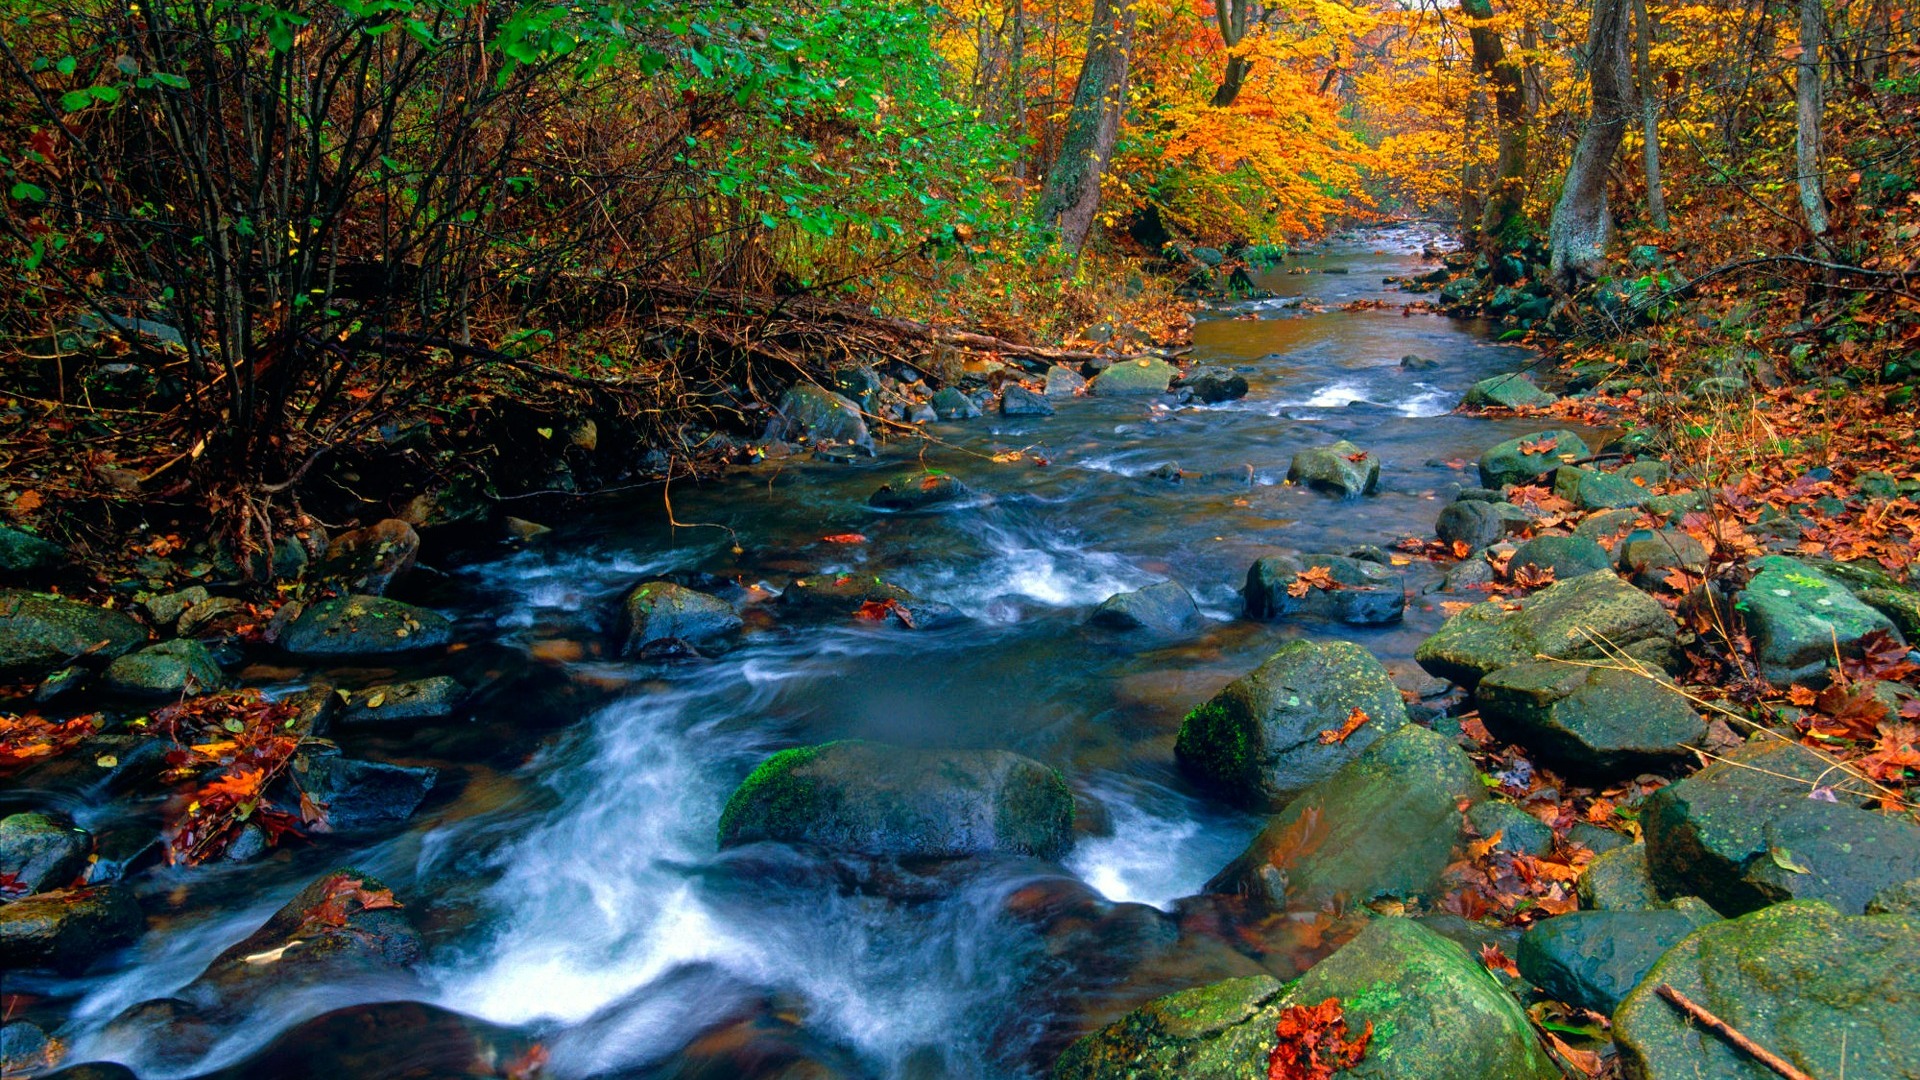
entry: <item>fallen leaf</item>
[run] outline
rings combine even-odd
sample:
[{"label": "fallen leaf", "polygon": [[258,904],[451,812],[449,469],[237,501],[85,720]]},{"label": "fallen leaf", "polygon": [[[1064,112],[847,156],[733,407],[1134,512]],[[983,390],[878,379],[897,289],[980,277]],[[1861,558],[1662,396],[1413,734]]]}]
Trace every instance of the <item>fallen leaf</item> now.
[{"label": "fallen leaf", "polygon": [[868,542],[868,538],[864,535],[857,533],[830,534],[822,538],[823,542],[833,544],[860,544]]},{"label": "fallen leaf", "polygon": [[1505,974],[1516,979],[1521,976],[1515,961],[1508,957],[1497,943],[1489,942],[1482,945],[1480,951],[1480,960],[1488,970]]},{"label": "fallen leaf", "polygon": [[1349,716],[1338,729],[1323,730],[1319,734],[1319,741],[1322,745],[1344,744],[1353,733],[1369,721],[1370,717],[1362,708],[1356,706],[1351,709]]}]

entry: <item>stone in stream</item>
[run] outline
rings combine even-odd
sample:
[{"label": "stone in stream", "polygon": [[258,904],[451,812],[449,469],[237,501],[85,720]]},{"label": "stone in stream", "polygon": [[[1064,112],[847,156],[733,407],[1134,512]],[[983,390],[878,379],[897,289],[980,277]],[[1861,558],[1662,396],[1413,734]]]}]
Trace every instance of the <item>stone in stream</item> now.
[{"label": "stone in stream", "polygon": [[1191,390],[1191,399],[1206,404],[1216,404],[1245,397],[1250,390],[1246,377],[1225,369],[1216,367],[1201,367],[1191,370],[1173,381],[1173,388]]},{"label": "stone in stream", "polygon": [[116,658],[146,643],[148,635],[142,626],[123,613],[41,593],[12,589],[0,589],[0,677],[38,677],[84,655],[104,660]]},{"label": "stone in stream", "polygon": [[1285,986],[1269,975],[1250,975],[1185,990],[1150,1001],[1104,1029],[1077,1040],[1056,1060],[1049,1075],[1054,1080],[1236,1080],[1265,1075],[1279,1011],[1273,1004]]},{"label": "stone in stream", "polygon": [[1616,650],[1640,662],[1668,670],[1678,663],[1678,625],[1657,601],[1604,570],[1561,581],[1520,601],[1518,611],[1493,602],[1477,604],[1453,615],[1416,649],[1416,660],[1430,673],[1469,687],[1494,671],[1543,656],[1554,659],[1604,660],[1608,650]]},{"label": "stone in stream", "polygon": [[176,639],[159,643],[115,659],[103,673],[101,684],[107,690],[131,697],[178,697],[218,690],[228,685],[228,680],[209,650],[199,642],[191,639]]},{"label": "stone in stream", "polygon": [[28,969],[51,968],[66,974],[77,974],[103,953],[136,940],[145,928],[145,919],[131,892],[118,885],[104,885],[43,892],[0,905],[0,969]]},{"label": "stone in stream", "polygon": [[57,544],[16,528],[0,526],[0,575],[12,577],[44,576],[64,565],[68,557],[66,550]]},{"label": "stone in stream", "polygon": [[1200,624],[1201,616],[1198,607],[1187,590],[1176,582],[1164,581],[1133,591],[1119,593],[1109,597],[1094,610],[1087,621],[1092,625],[1123,631],[1140,630],[1167,635],[1189,632]]},{"label": "stone in stream", "polygon": [[1517,437],[1498,444],[1484,452],[1478,462],[1483,487],[1499,488],[1515,484],[1530,484],[1559,468],[1569,460],[1578,460],[1592,456],[1589,447],[1576,433],[1562,429],[1554,429]]},{"label": "stone in stream", "polygon": [[[1184,717],[1175,746],[1176,759],[1190,775],[1238,802],[1253,805],[1278,804],[1333,775],[1377,741],[1408,723],[1404,702],[1385,667],[1367,649],[1347,641],[1296,641],[1285,644],[1255,670],[1235,680]],[[1356,708],[1369,718],[1341,739],[1322,736],[1343,730]]]},{"label": "stone in stream", "polygon": [[956,477],[942,472],[920,470],[903,473],[886,482],[869,497],[868,505],[877,509],[896,511],[918,510],[959,500],[971,494],[970,489]]},{"label": "stone in stream", "polygon": [[[345,758],[337,749],[310,751],[307,771],[297,777],[298,787],[324,808],[325,821],[333,831],[353,831],[401,822],[411,817],[438,779],[438,769]],[[299,797],[293,795],[286,801],[297,802]]]},{"label": "stone in stream", "polygon": [[954,857],[995,853],[1060,858],[1072,847],[1073,795],[1058,772],[1029,758],[1003,750],[930,750],[851,740],[783,751],[766,760],[745,779],[728,800],[718,828],[721,848],[762,841],[815,845],[826,850],[879,856]]},{"label": "stone in stream", "polygon": [[1119,361],[1101,372],[1092,380],[1089,391],[1096,396],[1133,396],[1165,394],[1173,380],[1179,373],[1179,369],[1166,361],[1150,357]]},{"label": "stone in stream", "polygon": [[1315,911],[1326,905],[1359,906],[1381,898],[1413,898],[1434,895],[1447,866],[1454,860],[1462,835],[1461,803],[1472,805],[1485,799],[1485,788],[1471,759],[1452,740],[1410,723],[1381,738],[1345,766],[1293,798],[1235,860],[1207,884],[1206,892],[1243,895],[1265,910]]},{"label": "stone in stream", "polygon": [[872,437],[857,405],[843,396],[810,383],[797,383],[782,396],[775,418],[769,425],[766,437],[795,442],[803,436],[817,443],[840,443],[853,445],[871,452],[873,445]]},{"label": "stone in stream", "polygon": [[308,604],[280,636],[279,646],[294,654],[320,656],[377,655],[444,646],[452,640],[452,622],[436,612],[380,597],[348,596]]},{"label": "stone in stream", "polygon": [[1668,949],[1679,943],[1700,927],[1720,920],[1703,904],[1695,903],[1683,909],[1627,911],[1574,911],[1536,923],[1523,935],[1514,958],[1524,978],[1553,999],[1603,1014],[1611,1014]]},{"label": "stone in stream", "polygon": [[1639,910],[1656,908],[1662,900],[1650,877],[1645,843],[1625,845],[1597,855],[1587,866],[1576,883],[1576,889],[1582,908],[1593,910]]},{"label": "stone in stream", "polygon": [[1904,915],[1846,916],[1819,902],[1791,902],[1700,928],[1667,951],[1613,1014],[1613,1032],[1625,1076],[1638,1080],[1693,1080],[1698,1077],[1778,1080],[1777,1075],[1658,996],[1658,986],[1669,985],[1752,1040],[1813,1077],[1855,1080],[1903,1080],[1920,1075],[1920,1043],[1914,1037],[1920,1004],[1920,920]]},{"label": "stone in stream", "polygon": [[1464,544],[1469,551],[1478,551],[1499,542],[1511,533],[1520,531],[1532,523],[1531,517],[1521,508],[1505,502],[1492,502],[1476,499],[1463,499],[1450,504],[1442,510],[1435,523],[1435,534],[1446,544]]},{"label": "stone in stream", "polygon": [[466,688],[451,676],[435,676],[424,679],[373,686],[353,693],[345,705],[341,717],[342,723],[360,725],[445,718],[451,716],[467,696]]},{"label": "stone in stream", "polygon": [[0,878],[10,878],[12,883],[27,894],[60,888],[78,879],[86,869],[92,844],[90,835],[67,819],[37,812],[23,812],[0,818]]},{"label": "stone in stream", "polygon": [[1399,365],[1403,370],[1421,372],[1435,370],[1441,366],[1438,360],[1414,354],[1409,354],[1402,357]]},{"label": "stone in stream", "polygon": [[1087,385],[1087,379],[1074,369],[1055,364],[1047,370],[1045,377],[1045,395],[1050,398],[1071,397],[1083,390]]},{"label": "stone in stream", "polygon": [[[64,1047],[52,1042],[44,1030],[31,1022],[18,1021],[0,1026],[0,1076],[16,1077],[53,1075],[46,1071],[64,1056]],[[138,1080],[129,1070],[125,1075],[131,1080]]]},{"label": "stone in stream", "polygon": [[[495,1075],[539,1075],[540,1071],[522,1072],[514,1063],[544,1060],[544,1054],[529,1033],[499,1026],[442,1007],[417,1001],[389,1001],[346,1006],[300,1022],[280,1033],[264,1047],[231,1066],[201,1076],[198,1080],[339,1080],[402,1075],[395,1070],[402,1063],[407,1077],[462,1078]],[[833,1080],[829,1077],[805,1074],[806,1080]]]},{"label": "stone in stream", "polygon": [[929,402],[938,419],[948,421],[974,419],[983,415],[976,403],[956,388],[946,387],[933,394]]},{"label": "stone in stream", "polygon": [[1621,474],[1604,472],[1583,467],[1563,466],[1554,473],[1554,494],[1585,511],[1633,508],[1643,505],[1650,492]]},{"label": "stone in stream", "polygon": [[642,583],[631,591],[622,606],[622,656],[637,656],[651,643],[671,639],[697,646],[723,638],[740,630],[745,623],[732,605],[723,600],[665,580]]},{"label": "stone in stream", "polygon": [[1527,661],[1492,672],[1480,680],[1475,693],[1487,729],[1503,741],[1523,745],[1546,762],[1586,778],[1612,780],[1669,767],[1692,759],[1691,745],[1703,740],[1708,726],[1683,695],[1647,677],[1631,671],[1551,661]]},{"label": "stone in stream", "polygon": [[1558,400],[1557,396],[1538,387],[1525,372],[1487,378],[1476,382],[1466,393],[1461,403],[1466,408],[1502,407],[1507,408],[1544,407]]},{"label": "stone in stream", "polygon": [[[1336,555],[1263,556],[1250,567],[1242,593],[1245,615],[1254,620],[1272,620],[1302,615],[1336,620],[1353,625],[1383,625],[1401,621],[1406,603],[1405,577],[1386,564]],[[1335,588],[1305,587],[1305,595],[1295,596],[1302,573],[1312,574],[1316,569],[1325,571]]]},{"label": "stone in stream", "polygon": [[1832,761],[1796,743],[1761,735],[1690,777],[1661,789],[1648,799],[1641,813],[1649,868],[1655,886],[1666,896],[1697,895],[1724,913],[1739,914],[1791,899],[1819,899],[1848,914],[1860,914],[1878,891],[1920,876],[1920,825],[1858,807],[1859,796],[1839,792],[1836,803],[1808,797],[1815,784],[1847,785]]},{"label": "stone in stream", "polygon": [[1298,451],[1291,460],[1287,478],[1290,483],[1302,484],[1324,492],[1350,498],[1373,494],[1378,484],[1380,465],[1375,456],[1346,440],[1341,440],[1329,446]]},{"label": "stone in stream", "polygon": [[1054,415],[1055,408],[1045,395],[1016,384],[1009,384],[1003,389],[1000,406],[1001,415],[1011,417],[1044,416]]},{"label": "stone in stream", "polygon": [[398,519],[386,519],[364,528],[347,532],[333,538],[316,572],[319,582],[349,593],[383,596],[394,581],[413,568],[417,560],[421,540],[411,525]]},{"label": "stone in stream", "polygon": [[1551,570],[1556,580],[1565,580],[1612,567],[1612,560],[1607,551],[1592,539],[1575,536],[1539,536],[1519,543],[1508,566],[1515,569],[1531,566],[1543,571]]},{"label": "stone in stream", "polygon": [[1862,602],[1838,580],[1805,563],[1782,556],[1766,556],[1749,564],[1757,571],[1736,603],[1755,646],[1761,675],[1780,687],[1795,682],[1823,683],[1834,656],[1856,657],[1861,654],[1863,639],[1877,632],[1899,639],[1898,631],[1885,615]]}]

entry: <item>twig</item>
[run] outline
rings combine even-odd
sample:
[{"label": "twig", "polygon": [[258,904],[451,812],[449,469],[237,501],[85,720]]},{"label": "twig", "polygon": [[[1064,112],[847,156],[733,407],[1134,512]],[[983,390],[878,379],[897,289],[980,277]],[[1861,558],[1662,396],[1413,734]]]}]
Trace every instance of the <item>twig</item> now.
[{"label": "twig", "polygon": [[1761,1046],[1726,1022],[1691,1000],[1668,984],[1662,983],[1656,987],[1656,993],[1695,1020],[1714,1031],[1729,1042],[1787,1080],[1815,1080],[1812,1076]]}]

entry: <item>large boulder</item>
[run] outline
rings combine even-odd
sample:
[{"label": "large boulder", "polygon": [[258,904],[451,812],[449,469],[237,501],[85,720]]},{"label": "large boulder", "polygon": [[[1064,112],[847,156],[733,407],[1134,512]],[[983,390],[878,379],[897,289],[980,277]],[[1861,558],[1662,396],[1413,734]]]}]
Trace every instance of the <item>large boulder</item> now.
[{"label": "large boulder", "polygon": [[317,571],[319,580],[347,592],[382,597],[394,581],[413,568],[417,561],[421,538],[409,523],[396,519],[386,519],[364,528],[347,532],[333,538]]},{"label": "large boulder", "polygon": [[1497,488],[1512,484],[1529,484],[1553,472],[1568,461],[1584,459],[1592,455],[1590,448],[1577,434],[1567,430],[1555,429],[1509,439],[1485,451],[1478,462],[1483,486]]},{"label": "large boulder", "polygon": [[1592,539],[1578,536],[1539,536],[1519,543],[1508,565],[1516,569],[1532,566],[1541,571],[1552,571],[1555,580],[1565,580],[1611,567],[1612,559],[1608,552]]},{"label": "large boulder", "polygon": [[1603,1014],[1610,1014],[1663,954],[1702,925],[1716,920],[1697,903],[1685,909],[1626,911],[1575,911],[1535,923],[1522,937],[1515,958],[1522,976],[1554,999]]},{"label": "large boulder", "polygon": [[1485,788],[1473,763],[1451,740],[1410,723],[1375,742],[1348,765],[1296,796],[1229,866],[1208,883],[1206,891],[1239,894],[1270,910],[1317,910],[1332,903],[1355,907],[1385,897],[1408,898],[1433,894],[1462,837],[1461,803],[1471,805],[1485,798]]},{"label": "large boulder", "polygon": [[810,383],[797,383],[782,396],[775,418],[769,427],[768,437],[794,441],[806,437],[817,443],[846,443],[872,451],[872,437],[856,403],[839,394]]},{"label": "large boulder", "polygon": [[1089,391],[1096,396],[1129,396],[1156,395],[1165,393],[1179,372],[1178,367],[1156,358],[1144,357],[1113,364],[1093,379]]},{"label": "large boulder", "polygon": [[1167,635],[1184,633],[1194,629],[1201,623],[1201,614],[1191,595],[1177,582],[1163,581],[1138,590],[1119,593],[1107,598],[1089,616],[1089,624],[1113,630],[1128,631],[1140,630]]},{"label": "large boulder", "polygon": [[[1181,766],[1203,783],[1242,803],[1257,805],[1280,802],[1328,778],[1380,739],[1408,722],[1403,700],[1387,669],[1366,649],[1348,641],[1294,641],[1283,646],[1255,670],[1237,679],[1184,718],[1174,749]],[[1369,718],[1341,739],[1324,734],[1342,731],[1356,708]]]},{"label": "large boulder", "polygon": [[28,894],[59,888],[76,880],[87,867],[92,839],[87,832],[74,826],[71,821],[36,812],[23,812],[0,818],[0,878],[10,879],[12,885]]},{"label": "large boulder", "polygon": [[1452,616],[1416,649],[1416,659],[1430,674],[1471,686],[1492,672],[1542,656],[1554,659],[1603,660],[1611,649],[1658,668],[1670,669],[1678,663],[1676,622],[1656,600],[1606,571],[1561,581],[1519,602],[1517,611],[1497,602],[1478,603]]},{"label": "large boulder", "polygon": [[1225,369],[1213,367],[1202,367],[1193,370],[1175,380],[1173,387],[1191,391],[1192,400],[1205,404],[1216,404],[1245,397],[1249,391],[1249,384],[1246,377]]},{"label": "large boulder", "polygon": [[1475,693],[1488,731],[1505,741],[1522,745],[1549,763],[1588,778],[1613,779],[1670,766],[1692,758],[1689,745],[1700,742],[1708,727],[1684,696],[1644,675],[1625,670],[1551,661],[1529,661],[1497,670],[1482,678]]},{"label": "large boulder", "polygon": [[452,624],[446,617],[432,611],[380,597],[354,595],[326,600],[306,606],[279,638],[280,647],[291,653],[316,656],[378,655],[445,646],[452,640]]},{"label": "large boulder", "polygon": [[1613,1015],[1614,1034],[1625,1076],[1638,1080],[1693,1080],[1700,1077],[1777,1080],[1777,1075],[1660,997],[1657,989],[1666,984],[1810,1076],[1856,1080],[1905,1080],[1920,1075],[1920,1041],[1913,1038],[1920,1001],[1920,919],[1905,915],[1846,916],[1819,902],[1791,902],[1701,928],[1667,951]]},{"label": "large boulder", "polygon": [[831,850],[883,856],[952,857],[996,853],[1058,858],[1072,847],[1073,795],[1058,772],[1036,761],[1004,750],[928,750],[852,740],[782,751],[761,764],[730,796],[718,826],[721,847],[764,841],[810,844]]},{"label": "large boulder", "polygon": [[1285,986],[1267,975],[1252,975],[1185,990],[1150,1001],[1104,1029],[1078,1040],[1055,1061],[1050,1074],[1053,1080],[1242,1080],[1265,1075],[1279,1012],[1275,1004]]},{"label": "large boulder", "polygon": [[115,659],[104,672],[101,685],[114,692],[134,697],[176,697],[218,690],[227,685],[227,679],[210,651],[197,640],[176,639],[159,643]]},{"label": "large boulder", "polygon": [[1756,573],[1736,603],[1755,646],[1760,674],[1781,687],[1794,682],[1823,682],[1837,650],[1843,656],[1859,656],[1863,639],[1875,632],[1900,637],[1890,618],[1859,600],[1841,582],[1804,563],[1782,556],[1767,556],[1752,563]]},{"label": "large boulder", "polygon": [[60,667],[82,654],[107,659],[117,658],[147,642],[147,631],[127,615],[47,594],[13,589],[0,589],[0,677],[37,676]]},{"label": "large boulder", "polygon": [[[1250,567],[1242,593],[1245,613],[1251,619],[1270,620],[1302,615],[1335,620],[1354,625],[1381,625],[1401,621],[1406,603],[1405,577],[1387,565],[1343,556],[1318,554],[1301,556],[1279,555],[1261,557]],[[1316,568],[1323,569],[1335,588],[1297,587],[1300,575]]]},{"label": "large boulder", "polygon": [[135,940],[145,928],[145,919],[131,893],[119,885],[103,885],[40,893],[0,905],[0,969],[52,968],[68,974],[82,971],[99,955]]},{"label": "large boulder", "polygon": [[423,940],[402,903],[380,881],[351,868],[339,868],[310,883],[249,936],[223,951],[180,995],[182,999],[210,1012],[252,1005],[259,995],[372,977],[388,977],[409,970],[424,954]]},{"label": "large boulder", "polygon": [[1355,498],[1374,493],[1378,485],[1380,465],[1377,457],[1346,440],[1341,440],[1331,445],[1299,451],[1291,459],[1287,481],[1346,498]]},{"label": "large boulder", "polygon": [[1539,388],[1528,374],[1517,373],[1486,378],[1475,383],[1466,393],[1461,404],[1467,408],[1503,407],[1508,408],[1543,407],[1558,400],[1557,396]]},{"label": "large boulder", "polygon": [[637,655],[651,643],[671,639],[697,645],[723,638],[740,630],[744,623],[732,605],[721,599],[666,581],[654,581],[640,584],[628,595],[623,605],[623,655]]},{"label": "large boulder", "polygon": [[1860,914],[1879,890],[1920,876],[1920,826],[1842,802],[1809,798],[1816,784],[1844,785],[1846,778],[1830,760],[1809,749],[1777,737],[1760,736],[1686,779],[1661,789],[1647,800],[1641,816],[1651,877],[1664,896],[1698,895],[1726,914],[1739,914],[1791,899],[1820,899],[1848,914]]}]

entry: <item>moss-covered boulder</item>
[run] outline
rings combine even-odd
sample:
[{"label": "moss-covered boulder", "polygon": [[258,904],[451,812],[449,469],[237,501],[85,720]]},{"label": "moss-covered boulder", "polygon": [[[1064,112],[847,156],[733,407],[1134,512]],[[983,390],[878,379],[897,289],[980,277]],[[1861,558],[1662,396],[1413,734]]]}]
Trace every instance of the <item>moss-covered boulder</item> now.
[{"label": "moss-covered boulder", "polygon": [[1483,453],[1478,463],[1483,486],[1496,489],[1507,485],[1532,483],[1556,470],[1568,461],[1584,459],[1592,455],[1589,447],[1577,434],[1567,430],[1555,429],[1517,437],[1495,445]]},{"label": "moss-covered boulder", "polygon": [[1611,567],[1612,560],[1608,552],[1592,539],[1578,536],[1541,536],[1526,540],[1518,545],[1508,565],[1516,569],[1532,566],[1538,571],[1552,571],[1555,580],[1567,580]]},{"label": "moss-covered boulder", "polygon": [[[1409,722],[1403,700],[1385,667],[1366,649],[1350,642],[1293,641],[1284,645],[1255,670],[1235,680],[1184,718],[1174,749],[1181,766],[1199,781],[1242,803],[1256,805],[1281,802],[1334,774],[1379,739]],[[1340,732],[1356,708],[1366,712],[1368,720],[1342,739],[1322,735]]]},{"label": "moss-covered boulder", "polygon": [[1563,466],[1556,471],[1554,478],[1554,493],[1582,510],[1595,511],[1639,507],[1648,496],[1648,489],[1634,483],[1626,476],[1583,467]]},{"label": "moss-covered boulder", "polygon": [[436,612],[380,597],[356,595],[331,599],[308,605],[282,634],[278,644],[289,653],[314,656],[353,655],[378,655],[445,646],[452,640],[452,622]]},{"label": "moss-covered boulder", "polygon": [[342,867],[313,880],[249,936],[224,951],[178,996],[211,1013],[253,1005],[260,996],[360,978],[387,977],[409,971],[424,953],[424,943],[408,908],[378,880],[357,870]]},{"label": "moss-covered boulder", "polygon": [[1671,669],[1678,663],[1676,622],[1657,601],[1608,572],[1595,572],[1555,584],[1521,601],[1518,611],[1494,602],[1477,604],[1450,617],[1440,630],[1417,647],[1416,659],[1429,673],[1470,686],[1494,671],[1543,656],[1556,659],[1601,660],[1611,648],[1658,668]]},{"label": "moss-covered boulder", "polygon": [[1271,976],[1257,975],[1227,980],[1167,995],[1147,1003],[1106,1028],[1077,1041],[1057,1059],[1049,1075],[1055,1080],[1238,1080],[1265,1075],[1279,1010],[1274,1004],[1284,987]]},{"label": "moss-covered boulder", "polygon": [[1625,1075],[1636,1080],[1693,1080],[1702,1076],[1738,1080],[1777,1080],[1777,1075],[1658,996],[1657,987],[1668,984],[1762,1046],[1814,1077],[1856,1080],[1911,1080],[1920,1070],[1920,926],[1920,920],[1904,915],[1846,916],[1819,902],[1790,902],[1700,929],[1666,952],[1613,1015],[1615,1040]]},{"label": "moss-covered boulder", "polygon": [[1090,392],[1098,396],[1127,396],[1156,395],[1166,393],[1179,370],[1176,366],[1156,358],[1144,357],[1115,363],[1100,373],[1091,381]]},{"label": "moss-covered boulder", "polygon": [[1708,727],[1683,695],[1641,674],[1625,670],[1551,661],[1529,661],[1497,670],[1480,680],[1475,694],[1488,729],[1499,738],[1525,746],[1546,761],[1584,777],[1606,779],[1632,775],[1690,759],[1689,745],[1702,740]]},{"label": "moss-covered boulder", "polygon": [[1587,866],[1576,883],[1576,891],[1583,909],[1598,910],[1638,910],[1654,908],[1660,904],[1661,898],[1651,879],[1644,842],[1624,845],[1597,855]]},{"label": "moss-covered boulder", "polygon": [[831,850],[886,856],[956,857],[994,852],[1060,858],[1072,845],[1073,795],[1058,772],[1029,758],[1003,750],[930,750],[852,740],[782,751],[761,764],[730,796],[718,826],[721,847],[764,841],[809,844]]},{"label": "moss-covered boulder", "polygon": [[145,919],[131,893],[118,885],[102,885],[40,893],[0,905],[0,969],[50,968],[71,974],[83,970],[99,955],[135,940],[145,928]]},{"label": "moss-covered boulder", "polygon": [[[1405,577],[1392,567],[1376,562],[1335,555],[1315,554],[1298,556],[1276,555],[1261,557],[1250,568],[1242,592],[1245,615],[1256,620],[1272,620],[1301,616],[1334,620],[1353,625],[1383,625],[1401,621],[1406,604]],[[1295,587],[1302,574],[1323,569],[1334,588]]]},{"label": "moss-covered boulder", "polygon": [[197,640],[177,639],[159,643],[115,659],[107,668],[102,678],[102,685],[113,692],[136,697],[175,697],[209,692],[225,687],[228,681],[210,651]]},{"label": "moss-covered boulder", "polygon": [[1346,440],[1341,440],[1328,446],[1298,451],[1291,460],[1287,478],[1290,483],[1306,485],[1317,490],[1347,498],[1356,498],[1374,493],[1378,484],[1380,465],[1377,457]]},{"label": "moss-covered boulder", "polygon": [[84,654],[105,659],[117,658],[147,642],[147,631],[127,615],[48,594],[0,588],[0,677],[37,676],[55,669]]},{"label": "moss-covered boulder", "polygon": [[768,431],[768,437],[794,441],[805,437],[816,443],[844,443],[871,450],[873,445],[872,437],[856,403],[841,395],[811,383],[799,383],[790,388],[783,396]]},{"label": "moss-covered boulder", "polygon": [[697,645],[721,639],[741,629],[743,621],[732,605],[723,600],[671,582],[655,581],[640,584],[628,595],[623,605],[623,655],[637,655],[650,643],[670,639]]},{"label": "moss-covered boulder", "polygon": [[1558,400],[1557,396],[1538,387],[1529,375],[1522,372],[1492,377],[1478,381],[1466,392],[1461,403],[1466,408],[1503,407],[1507,408],[1538,407],[1549,405]]},{"label": "moss-covered boulder", "polygon": [[1088,620],[1091,625],[1118,631],[1138,631],[1166,635],[1174,635],[1192,631],[1200,625],[1202,616],[1192,596],[1177,582],[1163,581],[1141,589],[1119,593],[1109,597],[1094,609]]},{"label": "moss-covered boulder", "polygon": [[1830,760],[1800,745],[1762,735],[1687,779],[1661,789],[1648,799],[1642,814],[1650,873],[1657,888],[1666,896],[1698,895],[1726,914],[1740,914],[1790,899],[1820,899],[1849,914],[1860,914],[1874,895],[1885,887],[1920,876],[1920,826],[1858,807],[1809,797],[1816,784],[1836,784],[1845,780]]},{"label": "moss-covered boulder", "polygon": [[1554,1080],[1562,1075],[1542,1046],[1519,1004],[1465,948],[1409,919],[1390,917],[1373,920],[1361,933],[1295,982],[1275,1004],[1311,1006],[1333,997],[1339,999],[1350,1032],[1372,1024],[1373,1035],[1363,1059],[1337,1075],[1360,1080]]},{"label": "moss-covered boulder", "polygon": [[1672,569],[1680,569],[1697,576],[1704,575],[1707,563],[1707,554],[1701,542],[1689,534],[1676,529],[1638,529],[1629,533],[1616,545],[1615,552],[1618,568],[1641,588],[1652,589],[1664,584]]},{"label": "moss-covered boulder", "polygon": [[1690,908],[1628,911],[1576,911],[1540,921],[1525,932],[1514,957],[1523,977],[1554,999],[1603,1014],[1610,1014],[1664,953],[1714,917],[1701,904]]},{"label": "moss-covered boulder", "polygon": [[1840,581],[1800,561],[1782,556],[1767,556],[1752,563],[1756,573],[1736,602],[1755,647],[1761,674],[1781,687],[1793,682],[1822,682],[1837,650],[1842,656],[1858,656],[1863,638],[1877,632],[1899,636],[1890,618],[1859,600]]},{"label": "moss-covered boulder", "polygon": [[1361,905],[1378,898],[1430,896],[1453,857],[1462,835],[1461,803],[1474,804],[1485,798],[1485,789],[1471,760],[1451,740],[1410,723],[1375,742],[1349,764],[1295,797],[1228,867],[1207,884],[1207,892],[1241,894],[1268,909],[1316,910],[1328,904]]}]

